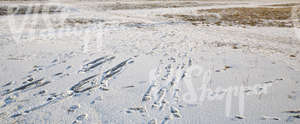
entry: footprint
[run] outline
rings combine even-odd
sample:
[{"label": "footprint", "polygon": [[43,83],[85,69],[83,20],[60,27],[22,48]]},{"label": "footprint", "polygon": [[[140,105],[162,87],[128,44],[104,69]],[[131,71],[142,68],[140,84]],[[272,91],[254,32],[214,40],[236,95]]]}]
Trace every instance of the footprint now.
[{"label": "footprint", "polygon": [[127,112],[128,113],[132,113],[133,111],[142,113],[146,113],[147,112],[146,107],[140,106],[141,107],[137,107],[129,108]]},{"label": "footprint", "polygon": [[268,116],[264,116],[260,119],[263,120],[280,120],[280,118],[278,117]]},{"label": "footprint", "polygon": [[15,114],[11,116],[11,118],[15,118],[21,116],[23,114],[17,113],[19,114]]},{"label": "footprint", "polygon": [[167,116],[166,116],[162,122],[162,124],[166,124],[171,120],[173,119],[173,116],[171,115]]},{"label": "footprint", "polygon": [[153,119],[149,121],[148,124],[157,124],[157,119]]},{"label": "footprint", "polygon": [[1,108],[6,107],[6,106],[11,104],[12,103],[16,102],[16,97],[14,96],[11,96],[7,97],[4,101],[4,105],[1,106]]},{"label": "footprint", "polygon": [[103,99],[103,97],[101,96],[99,96],[95,98],[91,103],[92,104],[94,104],[98,101],[102,101]]},{"label": "footprint", "polygon": [[11,85],[15,83],[14,81],[11,81],[7,83],[2,86],[2,87],[6,87]]},{"label": "footprint", "polygon": [[125,88],[134,88],[136,86],[133,85],[128,86],[122,87]]},{"label": "footprint", "polygon": [[142,101],[144,102],[147,101],[151,100],[152,97],[151,96],[152,92],[155,90],[156,86],[157,85],[151,85],[148,89],[147,91],[143,97]]},{"label": "footprint", "polygon": [[55,63],[58,62],[58,59],[54,59],[51,63]]},{"label": "footprint", "polygon": [[172,106],[170,109],[172,114],[173,114],[173,116],[177,118],[181,118],[182,117],[180,113],[179,109],[176,108]]},{"label": "footprint", "polygon": [[69,112],[67,113],[71,113],[75,112],[76,109],[80,108],[80,105],[72,105],[67,111]]},{"label": "footprint", "polygon": [[98,66],[99,66],[105,63],[114,59],[116,58],[113,56],[111,57],[107,56],[103,56],[105,57],[101,57],[94,60],[84,65],[83,66],[83,67],[81,71],[83,72],[87,72],[97,67]]},{"label": "footprint", "polygon": [[73,67],[70,65],[71,66],[67,66],[66,69],[67,70]]},{"label": "footprint", "polygon": [[78,120],[76,120],[71,123],[73,124],[80,124]]},{"label": "footprint", "polygon": [[54,76],[59,76],[63,74],[64,73],[61,72],[54,74]]},{"label": "footprint", "polygon": [[87,119],[88,115],[86,114],[83,114],[79,115],[77,118],[76,116],[76,120],[82,121],[83,120]]},{"label": "footprint", "polygon": [[46,90],[41,90],[43,91],[39,91],[39,92],[34,94],[33,96],[42,95],[46,93]]},{"label": "footprint", "polygon": [[300,113],[300,110],[289,110],[291,111],[286,111],[286,113],[296,114]]},{"label": "footprint", "polygon": [[235,115],[234,119],[240,119],[238,120],[244,119],[247,117],[240,115]]},{"label": "footprint", "polygon": [[165,88],[161,88],[163,89],[160,89],[159,93],[158,91],[159,97],[157,100],[157,102],[156,100],[153,105],[154,109],[156,107],[161,107],[163,104],[163,102],[167,92],[167,89]]},{"label": "footprint", "polygon": [[300,119],[300,115],[294,115],[291,117],[298,119]]},{"label": "footprint", "polygon": [[300,115],[299,114],[297,115],[292,115],[288,116],[287,120],[285,121],[290,122],[291,122],[295,120],[296,119],[300,119]]}]

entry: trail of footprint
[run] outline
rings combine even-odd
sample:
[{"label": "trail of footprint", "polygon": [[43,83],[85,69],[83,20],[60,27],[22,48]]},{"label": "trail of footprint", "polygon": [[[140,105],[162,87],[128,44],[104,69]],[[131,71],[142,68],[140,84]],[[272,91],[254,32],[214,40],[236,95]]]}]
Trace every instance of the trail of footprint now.
[{"label": "trail of footprint", "polygon": [[[82,80],[78,83],[71,87],[71,90],[75,92],[76,93],[80,93],[84,92],[88,90],[96,87],[100,85],[95,83],[97,83],[99,74],[97,74],[92,76],[91,76]],[[92,86],[86,87],[85,89],[84,85],[88,83],[91,83]]]},{"label": "trail of footprint", "polygon": [[114,56],[110,57],[106,56],[104,57],[102,57],[92,61],[84,65],[82,70],[79,71],[86,72],[87,72],[105,63],[114,59],[116,58]]},{"label": "trail of footprint", "polygon": [[[93,88],[100,86],[99,83],[95,85],[96,84],[93,84],[84,88],[84,85],[90,82],[94,82],[90,80],[93,80],[98,77],[100,77],[100,74],[96,74],[83,80],[71,87],[71,91],[67,91],[53,97],[48,98],[46,103],[33,107],[24,111],[24,112],[11,115],[11,118],[14,118],[20,116],[24,114],[27,114],[32,112],[43,108],[49,105],[51,105],[61,101],[72,96],[76,93],[81,93]],[[128,63],[132,63],[132,58],[130,58],[126,60],[109,69],[102,74],[100,82],[106,81],[117,74],[119,74]],[[2,95],[6,95],[21,90],[27,89],[31,87],[33,88],[37,88],[45,85],[49,83],[51,83],[47,81],[43,82],[44,78],[37,80],[25,85],[8,92]]]},{"label": "trail of footprint", "polygon": [[71,90],[75,92],[76,93],[82,93],[91,89],[101,86],[102,89],[106,89],[107,85],[108,85],[107,82],[109,79],[122,71],[124,66],[126,66],[131,59],[128,59],[122,62],[110,69],[101,74],[97,74],[89,77],[83,80],[71,87]]},{"label": "trail of footprint", "polygon": [[[23,114],[27,114],[40,109],[52,104],[54,104],[63,100],[73,95],[75,93],[71,92],[66,92],[62,93],[58,95],[56,95],[53,99],[49,100],[47,100],[47,102],[43,104],[33,107],[24,111]],[[17,113],[18,115],[21,114],[22,116],[22,113]],[[11,116],[17,115],[15,114]]]},{"label": "trail of footprint", "polygon": [[[148,81],[151,83],[145,93],[142,99],[143,102],[147,102],[151,101],[153,97],[155,98],[151,107],[150,111],[155,111],[157,110],[154,108],[158,108],[159,112],[161,112],[167,110],[166,107],[170,107],[169,115],[164,118],[161,123],[165,124],[167,123],[175,117],[176,118],[182,118],[182,116],[180,112],[180,110],[175,107],[178,103],[180,95],[179,95],[181,90],[179,86],[181,81],[185,78],[187,72],[187,68],[191,66],[192,66],[192,59],[185,56],[183,56],[182,60],[176,60],[180,58],[176,58],[172,57],[168,58],[167,62],[164,62],[164,60],[161,60],[159,65],[154,73],[153,77]],[[152,123],[150,120],[148,123]],[[167,101],[170,100],[172,101]]]},{"label": "trail of footprint", "polygon": [[38,88],[46,85],[52,82],[48,81],[44,81],[44,78],[42,78],[37,80],[36,80],[24,85],[19,87],[12,90],[8,90],[8,91],[2,94],[2,96],[3,96],[19,91],[30,90]]}]

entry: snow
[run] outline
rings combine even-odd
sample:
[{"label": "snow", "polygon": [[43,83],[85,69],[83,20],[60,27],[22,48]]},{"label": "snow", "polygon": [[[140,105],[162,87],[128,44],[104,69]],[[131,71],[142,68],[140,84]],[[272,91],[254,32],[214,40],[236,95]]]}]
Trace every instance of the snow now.
[{"label": "snow", "polygon": [[[61,13],[49,14],[42,16],[30,15],[0,16],[0,111],[0,122],[4,124],[9,123],[81,123],[86,124],[139,123],[170,123],[174,124],[191,123],[227,123],[231,124],[240,123],[256,123],[260,124],[271,123],[299,123],[300,95],[300,57],[299,52],[300,44],[294,28],[237,26],[193,25],[189,22],[164,18],[158,15],[169,14],[195,14],[196,10],[209,8],[250,7],[273,4],[278,2],[237,1],[219,5],[176,8],[132,9],[118,10],[103,10],[96,6],[110,2],[77,1],[77,2],[64,1],[58,3],[72,11]],[[73,27],[63,22],[67,17],[105,20],[96,23],[80,24]],[[8,19],[21,25],[25,22],[24,31],[22,26],[15,26],[21,33],[11,33],[10,28],[13,23],[8,23]],[[61,21],[56,28],[50,20],[55,18]],[[2,2],[4,6],[10,4],[15,5],[23,2]],[[73,89],[78,84],[82,84],[78,91]],[[34,35],[31,31],[38,31]],[[25,36],[19,37],[23,32]],[[209,3],[204,1],[198,3]],[[234,44],[238,48],[233,48]]]}]

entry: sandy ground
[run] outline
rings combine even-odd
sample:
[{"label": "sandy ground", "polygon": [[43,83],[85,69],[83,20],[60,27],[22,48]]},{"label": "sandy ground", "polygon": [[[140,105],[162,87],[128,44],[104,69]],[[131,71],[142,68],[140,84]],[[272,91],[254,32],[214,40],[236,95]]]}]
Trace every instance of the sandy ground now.
[{"label": "sandy ground", "polygon": [[[120,123],[131,124],[197,124],[201,123],[208,124],[236,124],[241,123],[254,124],[279,124],[288,123],[295,124],[300,123],[300,38],[299,23],[291,18],[279,21],[289,21],[290,26],[241,25],[237,23],[231,25],[208,23],[202,24],[200,20],[193,21],[189,19],[169,18],[162,15],[186,15],[199,16],[199,10],[245,7],[286,7],[285,3],[292,3],[291,8],[296,8],[299,4],[295,1],[245,1],[129,1],[125,2],[101,1],[74,1],[44,2],[0,1],[0,60],[0,124],[22,123],[47,124],[81,123],[86,124],[116,124]],[[6,14],[5,7],[41,6],[47,8],[38,14],[23,14],[21,8],[17,15]],[[51,7],[60,8],[58,12],[50,11]],[[279,6],[267,6],[279,3]]]}]

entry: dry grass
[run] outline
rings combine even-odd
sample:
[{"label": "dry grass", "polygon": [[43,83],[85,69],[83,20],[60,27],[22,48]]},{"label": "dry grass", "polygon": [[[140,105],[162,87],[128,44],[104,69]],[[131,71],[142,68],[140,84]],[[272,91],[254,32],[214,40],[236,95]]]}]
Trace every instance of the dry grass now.
[{"label": "dry grass", "polygon": [[204,24],[206,24],[215,23],[213,24],[220,22],[216,20],[218,20],[218,17],[212,14],[202,15],[186,15],[182,14],[174,15],[170,14],[166,14],[162,16],[165,16],[163,17],[174,18],[178,18],[183,20],[186,21],[194,23],[201,22]]},{"label": "dry grass", "polygon": [[55,13],[62,12],[63,7],[56,6],[42,5],[27,6],[23,5],[15,6],[9,6],[4,5],[0,6],[0,16],[9,15],[13,15],[11,14],[17,15],[34,14],[38,14],[45,13],[50,14]]},{"label": "dry grass", "polygon": [[291,12],[292,8],[288,7],[286,8],[236,8],[220,9],[200,10],[199,9],[199,13],[207,12],[210,13],[217,13],[221,15],[221,17],[220,21],[231,24],[238,24],[256,26],[275,26],[284,27],[288,27],[292,26],[284,21],[284,20],[288,20],[291,16]]},{"label": "dry grass", "polygon": [[64,22],[65,24],[74,26],[78,24],[90,24],[95,23],[104,22],[104,20],[93,18],[67,18]]},{"label": "dry grass", "polygon": [[85,25],[96,24],[104,22],[104,20],[95,18],[78,17],[77,17],[74,17],[70,18],[65,18],[67,19],[63,20],[63,23],[60,23],[61,20],[57,21],[58,20],[49,20],[52,25],[53,23],[54,28],[59,28],[74,27],[81,26]]},{"label": "dry grass", "polygon": [[180,2],[176,1],[178,2],[166,2],[148,3],[144,3],[140,4],[134,3],[124,3],[118,2],[120,3],[106,4],[102,4],[97,7],[106,10],[120,10],[137,9],[147,9],[164,8],[172,8],[189,7],[206,6],[219,5],[223,5],[223,3],[207,3],[189,2]]},{"label": "dry grass", "polygon": [[[236,8],[216,9],[198,10],[199,15],[168,15],[163,15],[164,17],[173,18],[177,18],[182,19],[182,20],[191,22],[194,24],[200,23],[205,24],[226,25],[232,26],[233,25],[238,25],[259,26],[265,26],[286,27],[293,27],[293,22],[291,21],[292,11],[292,7],[271,8],[264,7],[260,7],[256,8]],[[215,15],[220,15],[218,16]]]},{"label": "dry grass", "polygon": [[259,8],[237,8],[219,9],[200,10],[198,12],[202,13],[205,12],[214,13],[218,13],[222,15],[225,20],[232,20],[232,21],[244,19],[264,19],[281,20],[285,20],[291,17],[291,9],[293,9],[289,7],[287,8],[265,8],[261,7]]},{"label": "dry grass", "polygon": [[296,6],[300,5],[300,3],[287,3],[285,4],[277,4],[267,5],[267,6],[280,7],[289,7]]}]

